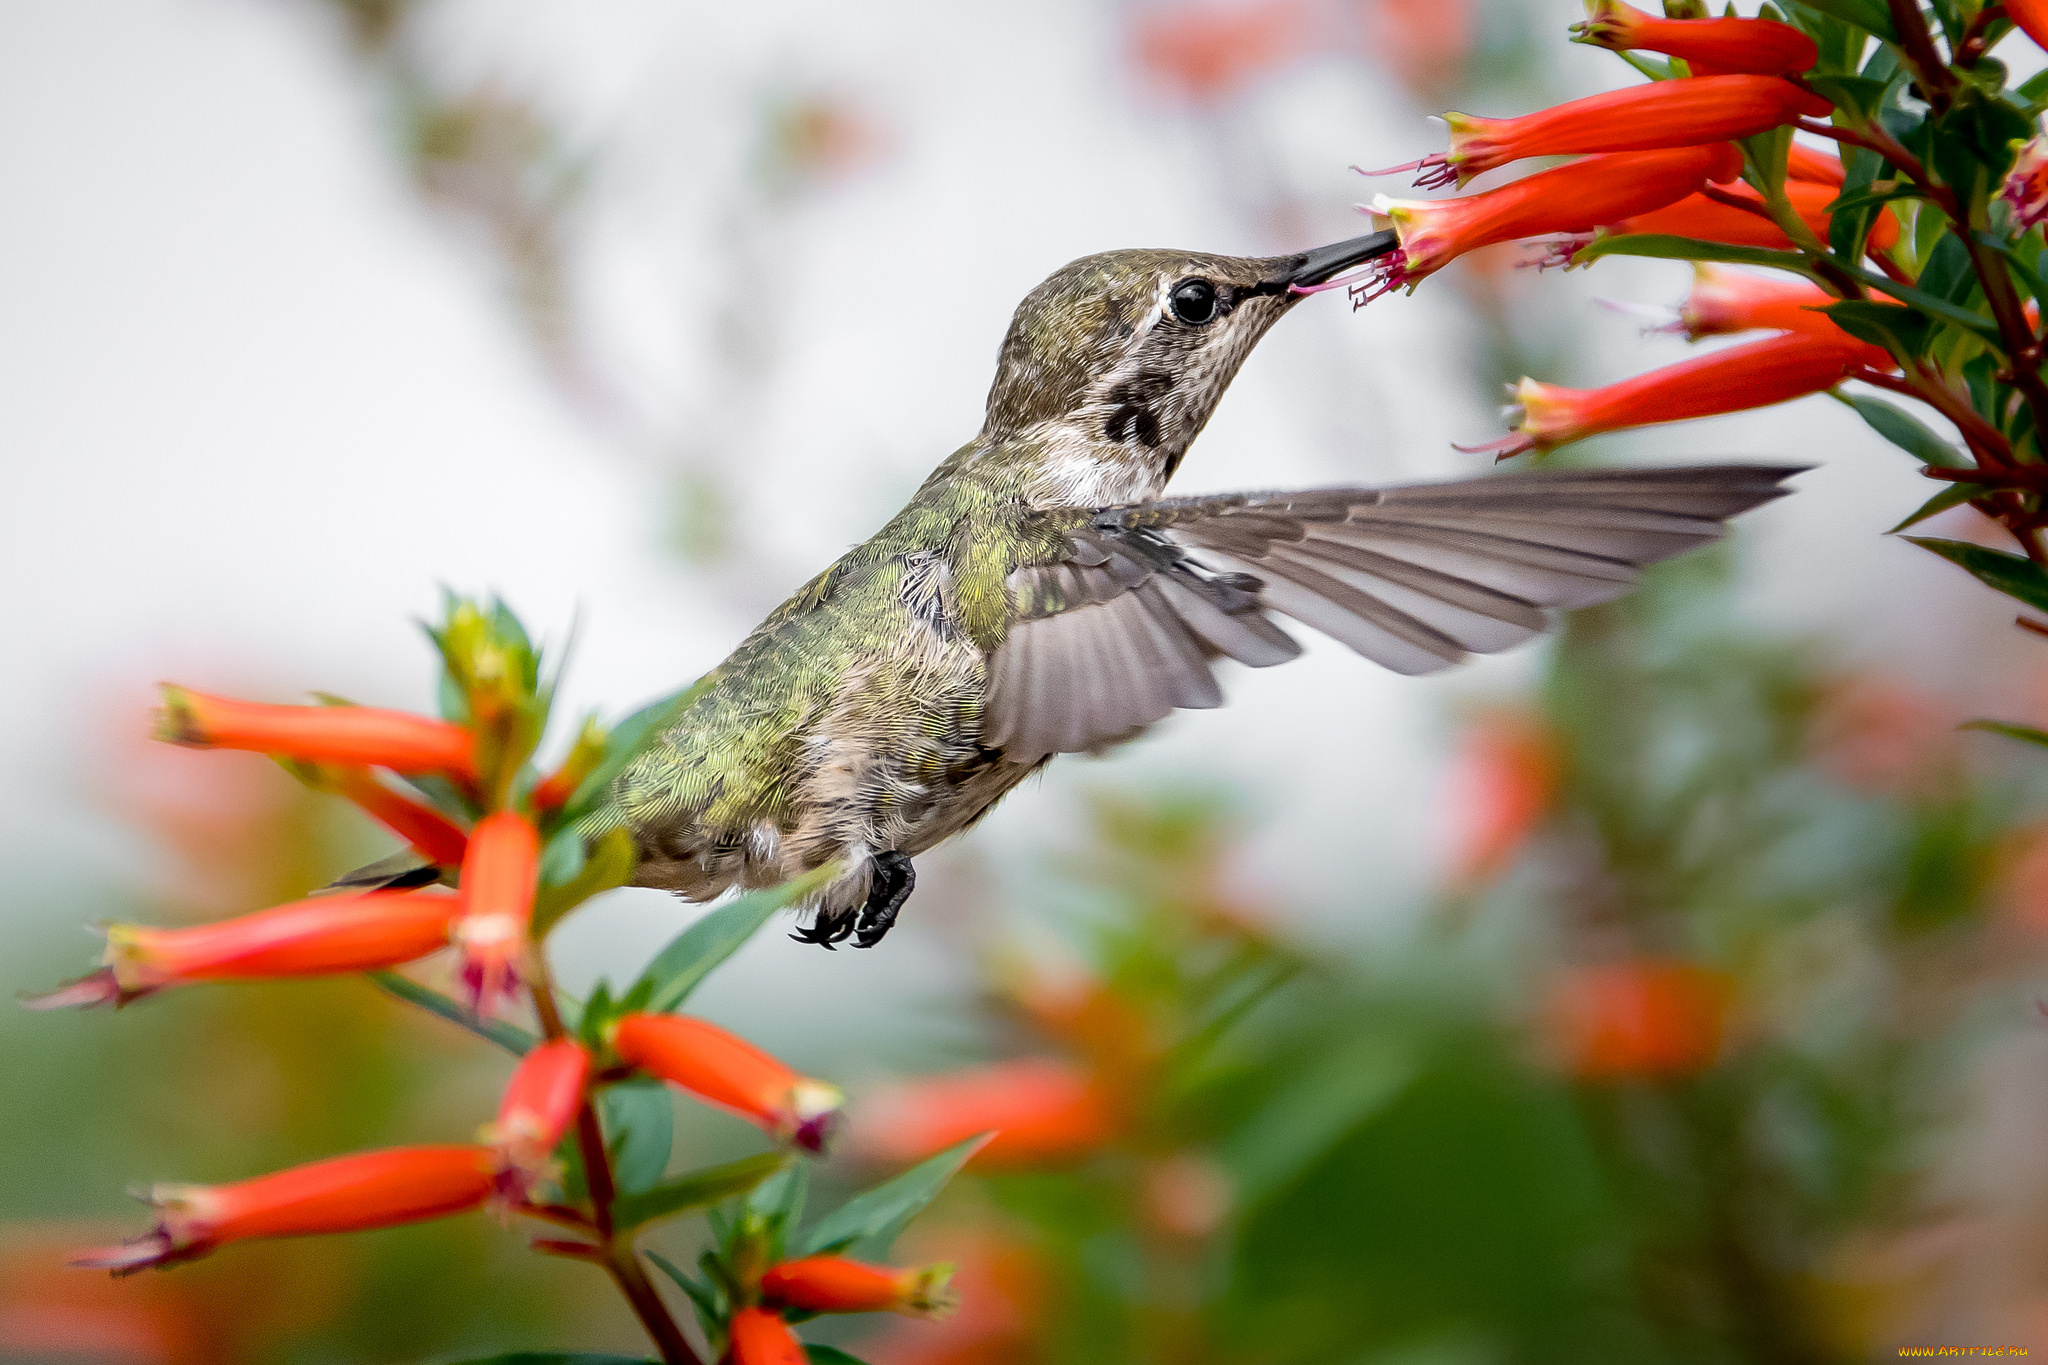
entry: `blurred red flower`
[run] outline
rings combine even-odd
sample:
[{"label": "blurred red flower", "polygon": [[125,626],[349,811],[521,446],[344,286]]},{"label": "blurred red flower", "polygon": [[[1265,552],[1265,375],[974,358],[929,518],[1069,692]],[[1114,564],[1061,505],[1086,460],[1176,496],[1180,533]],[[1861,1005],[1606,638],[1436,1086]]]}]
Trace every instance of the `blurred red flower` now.
[{"label": "blurred red flower", "polygon": [[897,1085],[866,1099],[856,1110],[851,1143],[867,1159],[892,1164],[909,1164],[977,1134],[994,1130],[998,1135],[970,1161],[970,1170],[1066,1163],[1085,1158],[1116,1137],[1124,1126],[1120,1108],[1105,1086],[1085,1069],[1052,1059],[1032,1058],[987,1065]]},{"label": "blurred red flower", "polygon": [[1553,804],[1561,770],[1561,757],[1552,736],[1533,715],[1502,710],[1485,716],[1468,728],[1452,761],[1447,782],[1448,816],[1452,829],[1451,875],[1453,884],[1465,890],[1496,877],[1511,863]]},{"label": "blurred red flower", "polygon": [[1694,1075],[1712,1065],[1719,1052],[1731,994],[1731,983],[1724,974],[1680,960],[1646,957],[1611,963],[1570,967],[1552,984],[1547,1021],[1566,1070],[1579,1079],[1597,1081],[1631,1078],[1673,1078]]},{"label": "blurred red flower", "polygon": [[1131,48],[1136,65],[1148,76],[1194,104],[1216,104],[1239,92],[1254,79],[1294,59],[1310,48],[1314,34],[1314,11],[1302,0],[1249,0],[1245,3],[1150,6],[1140,11],[1132,21]]}]

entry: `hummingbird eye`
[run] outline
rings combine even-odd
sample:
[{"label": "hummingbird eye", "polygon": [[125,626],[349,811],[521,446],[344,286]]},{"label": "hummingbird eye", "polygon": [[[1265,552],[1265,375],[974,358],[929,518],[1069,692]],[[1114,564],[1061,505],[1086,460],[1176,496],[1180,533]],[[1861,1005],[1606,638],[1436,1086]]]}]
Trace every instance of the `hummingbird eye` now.
[{"label": "hummingbird eye", "polygon": [[1182,281],[1173,288],[1170,297],[1170,306],[1175,316],[1183,322],[1193,325],[1205,324],[1213,319],[1217,312],[1217,293],[1214,285],[1206,279],[1191,278]]}]

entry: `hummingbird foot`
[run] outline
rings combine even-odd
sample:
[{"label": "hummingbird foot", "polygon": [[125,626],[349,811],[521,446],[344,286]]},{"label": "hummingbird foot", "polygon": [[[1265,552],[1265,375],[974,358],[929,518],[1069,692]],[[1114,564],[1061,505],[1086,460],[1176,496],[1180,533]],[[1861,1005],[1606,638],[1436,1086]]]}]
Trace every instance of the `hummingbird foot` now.
[{"label": "hummingbird foot", "polygon": [[856,947],[870,948],[878,944],[893,926],[903,905],[914,889],[915,875],[911,857],[898,851],[885,851],[874,856],[869,896],[860,913],[855,930]]},{"label": "hummingbird foot", "polygon": [[836,945],[853,934],[856,927],[856,914],[849,910],[828,912],[821,907],[811,925],[795,929],[789,936],[795,941],[819,945],[830,951],[836,950]]}]

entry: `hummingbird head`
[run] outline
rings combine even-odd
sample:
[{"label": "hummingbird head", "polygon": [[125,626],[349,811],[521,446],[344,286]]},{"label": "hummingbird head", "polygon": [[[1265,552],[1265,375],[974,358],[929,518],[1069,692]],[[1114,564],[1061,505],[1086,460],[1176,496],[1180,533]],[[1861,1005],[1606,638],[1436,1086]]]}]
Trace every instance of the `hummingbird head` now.
[{"label": "hummingbird head", "polygon": [[1155,490],[1170,477],[1253,346],[1309,289],[1397,246],[1393,233],[1384,231],[1289,257],[1245,258],[1166,250],[1123,250],[1080,258],[1054,273],[1022,300],[1003,343],[983,430],[985,444],[1022,441],[1050,452],[1055,491],[1085,499],[1099,487]]}]

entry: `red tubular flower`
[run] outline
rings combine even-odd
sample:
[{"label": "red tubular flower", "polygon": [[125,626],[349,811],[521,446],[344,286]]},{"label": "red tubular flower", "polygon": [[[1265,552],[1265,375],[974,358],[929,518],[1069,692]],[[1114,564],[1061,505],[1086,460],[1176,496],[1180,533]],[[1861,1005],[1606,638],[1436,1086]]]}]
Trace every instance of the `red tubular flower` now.
[{"label": "red tubular flower", "polygon": [[474,1009],[485,1010],[495,1001],[510,994],[519,976],[538,880],[539,838],[532,824],[513,810],[499,810],[479,821],[469,838],[461,875],[462,916],[454,930],[454,939],[463,951],[462,978]]},{"label": "red tubular flower", "polygon": [[323,783],[407,840],[416,851],[439,867],[460,866],[467,848],[467,836],[459,826],[435,810],[389,789],[365,768],[350,768],[322,772]]},{"label": "red tubular flower", "polygon": [[1764,407],[1834,387],[1856,365],[1893,365],[1888,354],[1851,338],[1787,334],[1717,351],[1594,390],[1580,390],[1524,379],[1514,393],[1524,413],[1514,434],[1488,445],[1462,449],[1494,453],[1500,460],[1532,450],[1546,450],[1604,432]]},{"label": "red tubular flower", "polygon": [[[1722,243],[1791,250],[1795,245],[1777,224],[1765,215],[1697,194],[1605,225],[1612,235],[1647,233],[1675,235]],[[1826,210],[1840,192],[1835,186],[1812,181],[1788,180],[1784,188],[1792,208],[1820,240],[1827,241],[1830,218]],[[1881,212],[1874,218],[1866,248],[1873,252],[1889,250],[1899,239],[1898,221],[1888,212]],[[1724,192],[1762,209],[1763,199],[1747,186],[1731,186]]]},{"label": "red tubular flower", "polygon": [[499,1162],[498,1189],[502,1198],[523,1203],[533,1185],[550,1174],[550,1157],[576,1120],[591,1069],[589,1053],[575,1040],[564,1039],[535,1046],[521,1061],[503,1095],[496,1119],[480,1136],[495,1149]]},{"label": "red tubular flower", "polygon": [[1795,142],[1789,146],[1787,174],[1790,179],[1834,186],[1839,189],[1845,181],[1845,169],[1838,155],[1826,152]]},{"label": "red tubular flower", "polygon": [[1596,156],[1537,173],[1501,188],[1470,196],[1438,201],[1395,201],[1379,196],[1372,208],[1392,219],[1401,247],[1375,262],[1375,275],[1360,291],[1361,302],[1419,280],[1465,252],[1494,243],[1543,234],[1584,232],[1661,207],[1694,192],[1710,180],[1730,180],[1740,173],[1740,155],[1730,143],[1709,146]]},{"label": "red tubular flower", "polygon": [[1758,18],[1671,19],[1650,15],[1617,0],[1590,0],[1587,21],[1572,26],[1573,40],[1617,50],[1650,50],[1686,60],[1697,78],[1709,71],[1783,75],[1808,71],[1817,62],[1817,45],[1811,37],[1789,24]]},{"label": "red tubular flower", "polygon": [[944,1264],[909,1270],[875,1266],[838,1256],[815,1256],[776,1265],[763,1274],[758,1285],[765,1301],[774,1306],[821,1313],[854,1313],[888,1311],[916,1317],[936,1317],[952,1311],[957,1302],[947,1290],[953,1267]]},{"label": "red tubular flower", "polygon": [[728,1325],[729,1342],[726,1365],[807,1365],[809,1357],[803,1345],[779,1314],[768,1309],[749,1307],[734,1312]]},{"label": "red tubular flower", "polygon": [[255,751],[306,762],[354,766],[384,766],[400,772],[439,772],[464,780],[473,776],[473,738],[466,729],[439,720],[406,712],[351,706],[289,706],[245,702],[213,696],[166,684],[156,737],[180,745]]},{"label": "red tubular flower", "polygon": [[977,1134],[996,1129],[996,1137],[969,1162],[976,1169],[1054,1164],[1082,1159],[1114,1140],[1124,1125],[1118,1104],[1085,1070],[1051,1059],[1023,1059],[980,1067],[910,1083],[865,1100],[859,1111],[856,1145],[871,1159],[896,1164],[919,1160]]},{"label": "red tubular flower", "polygon": [[2048,141],[2038,135],[2022,147],[1999,192],[1999,197],[2007,202],[2012,210],[2014,230],[2025,232],[2048,218]]},{"label": "red tubular flower", "polygon": [[671,1015],[636,1013],[621,1017],[612,1028],[609,1042],[623,1061],[754,1122],[778,1138],[813,1152],[821,1151],[837,1121],[843,1095],[834,1085],[802,1076],[748,1042],[702,1020]]},{"label": "red tubular flower", "polygon": [[27,1004],[42,1009],[110,1003],[118,1005],[168,986],[207,981],[299,977],[382,969],[412,961],[445,947],[458,912],[458,898],[438,888],[319,896],[221,922],[174,930],[118,923],[107,928],[106,967]]},{"label": "red tubular flower", "polygon": [[1791,331],[1835,338],[1846,336],[1830,318],[1817,310],[1837,301],[1819,286],[1802,279],[1768,277],[1705,264],[1696,264],[1694,281],[1675,328],[1690,339],[1755,330]]},{"label": "red tubular flower", "polygon": [[1732,989],[1725,975],[1675,959],[1644,958],[1624,962],[1572,968],[1554,985],[1549,1019],[1568,1071],[1583,1080],[1688,1076],[1707,1069],[1719,1053]]},{"label": "red tubular flower", "polygon": [[120,1246],[90,1251],[73,1258],[73,1265],[110,1270],[117,1274],[194,1259],[232,1241],[363,1230],[413,1222],[467,1210],[485,1202],[492,1190],[490,1149],[465,1145],[400,1148],[346,1155],[224,1186],[158,1184],[149,1194],[159,1219],[152,1232]]},{"label": "red tubular flower", "polygon": [[1775,76],[1725,75],[1678,81],[1662,81],[1587,97],[1516,118],[1493,119],[1452,112],[1443,116],[1451,131],[1449,152],[1373,174],[1418,170],[1417,186],[1431,187],[1463,183],[1475,176],[1523,158],[1552,155],[1625,152],[1683,148],[1753,136],[1808,115],[1831,113],[1832,105]]}]

